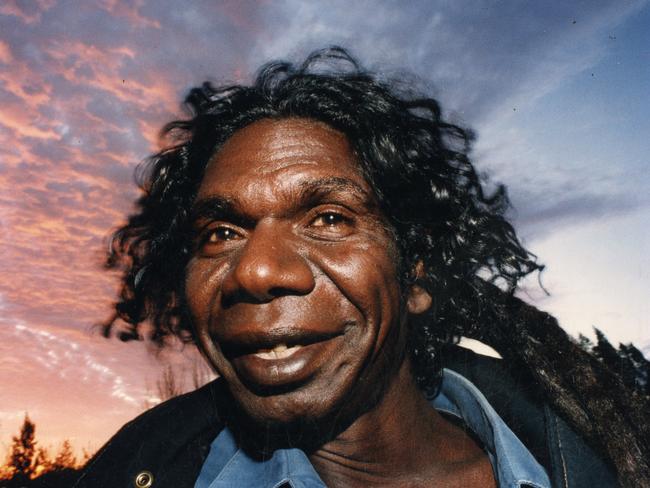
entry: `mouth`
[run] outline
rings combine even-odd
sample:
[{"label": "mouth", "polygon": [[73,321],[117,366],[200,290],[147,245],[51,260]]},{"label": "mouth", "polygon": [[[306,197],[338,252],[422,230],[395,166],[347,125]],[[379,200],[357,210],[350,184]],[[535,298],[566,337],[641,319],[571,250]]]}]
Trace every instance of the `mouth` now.
[{"label": "mouth", "polygon": [[276,387],[292,388],[305,382],[336,356],[336,351],[340,346],[344,332],[324,334],[304,333],[296,331],[282,333],[241,338],[235,342],[221,344],[223,353],[231,363],[240,378],[254,390],[271,394]]},{"label": "mouth", "polygon": [[220,341],[222,352],[231,360],[243,356],[252,355],[261,359],[273,360],[288,358],[304,347],[327,341],[343,334],[343,332],[337,333],[309,333],[301,331],[281,331],[258,334],[247,335],[243,337],[238,337],[231,341]]},{"label": "mouth", "polygon": [[296,345],[289,347],[286,344],[282,343],[277,345],[272,349],[262,349],[255,353],[254,352],[254,356],[266,360],[271,360],[284,359],[290,357],[303,347],[302,345]]}]

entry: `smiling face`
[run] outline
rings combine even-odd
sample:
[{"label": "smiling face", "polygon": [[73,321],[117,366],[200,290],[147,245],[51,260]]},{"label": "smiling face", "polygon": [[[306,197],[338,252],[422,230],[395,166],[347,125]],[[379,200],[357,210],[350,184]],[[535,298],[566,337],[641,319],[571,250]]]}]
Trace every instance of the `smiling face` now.
[{"label": "smiling face", "polygon": [[262,119],[236,132],[209,162],[194,207],[195,248],[186,275],[186,297],[200,347],[219,374],[225,379],[233,396],[249,417],[259,422],[282,423],[323,418],[341,409],[358,409],[373,398],[404,360],[405,312],[399,287],[395,241],[376,205],[374,193],[360,173],[345,136],[323,124],[303,119]]}]

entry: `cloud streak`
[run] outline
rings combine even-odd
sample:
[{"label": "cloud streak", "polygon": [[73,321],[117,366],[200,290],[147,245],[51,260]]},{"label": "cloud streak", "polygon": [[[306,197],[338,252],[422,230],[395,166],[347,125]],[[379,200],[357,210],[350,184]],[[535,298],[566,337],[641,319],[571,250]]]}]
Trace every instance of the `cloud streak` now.
[{"label": "cloud streak", "polygon": [[0,14],[17,18],[24,23],[30,25],[40,23],[43,14],[57,3],[55,0],[37,0],[34,2],[23,2],[19,3],[15,0],[7,0],[0,5]]},{"label": "cloud streak", "polygon": [[129,1],[119,0],[104,0],[99,2],[99,7],[105,10],[118,19],[124,19],[133,29],[142,28],[153,28],[160,29],[161,25],[159,21],[142,15],[140,11],[145,2],[142,0]]}]

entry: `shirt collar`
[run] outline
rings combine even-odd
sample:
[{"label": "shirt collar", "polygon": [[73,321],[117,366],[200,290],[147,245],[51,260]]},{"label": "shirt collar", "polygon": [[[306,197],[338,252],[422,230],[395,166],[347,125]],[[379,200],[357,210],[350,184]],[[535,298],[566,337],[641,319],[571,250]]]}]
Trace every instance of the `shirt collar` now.
[{"label": "shirt collar", "polygon": [[[452,370],[444,369],[440,392],[431,403],[438,410],[459,417],[477,436],[487,449],[499,487],[516,488],[527,486],[538,488],[549,488],[550,484],[547,474],[521,442],[502,420],[481,392],[468,380]],[[271,458],[262,462],[252,459],[238,446],[231,431],[226,427],[215,439],[194,488],[224,488],[234,486],[245,488],[279,488],[284,485],[293,488],[326,488],[304,452],[298,449],[277,449]]]},{"label": "shirt collar", "polygon": [[195,488],[230,488],[234,486],[245,488],[280,488],[286,486],[293,488],[327,488],[304,452],[298,449],[279,449],[275,451],[270,459],[260,462],[249,457],[244,450],[238,448],[235,438],[229,429],[225,428],[213,442],[207,459],[195,484]]},{"label": "shirt collar", "polygon": [[433,407],[440,411],[459,417],[484,445],[487,451],[497,478],[499,487],[517,488],[525,486],[531,486],[537,488],[546,488],[551,486],[547,473],[518,438],[505,423],[474,384],[461,375],[449,369],[444,369],[440,392],[432,402]]}]

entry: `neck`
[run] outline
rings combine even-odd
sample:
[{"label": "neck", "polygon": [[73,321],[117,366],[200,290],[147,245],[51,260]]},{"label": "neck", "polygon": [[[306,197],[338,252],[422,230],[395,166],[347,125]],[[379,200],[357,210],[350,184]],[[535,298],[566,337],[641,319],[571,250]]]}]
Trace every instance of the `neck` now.
[{"label": "neck", "polygon": [[346,430],[311,454],[310,460],[327,486],[406,486],[418,486],[417,480],[448,479],[461,464],[485,455],[462,430],[445,420],[426,400],[414,381],[409,361],[405,360],[377,406],[359,417]]}]

